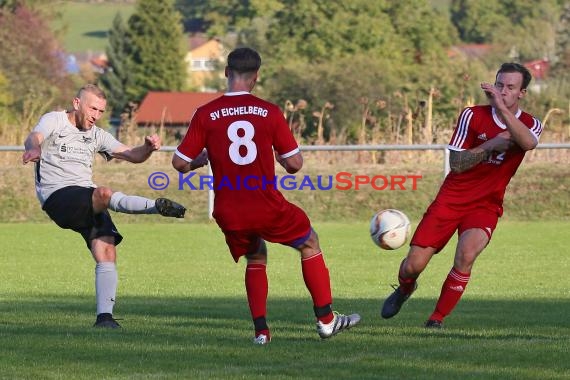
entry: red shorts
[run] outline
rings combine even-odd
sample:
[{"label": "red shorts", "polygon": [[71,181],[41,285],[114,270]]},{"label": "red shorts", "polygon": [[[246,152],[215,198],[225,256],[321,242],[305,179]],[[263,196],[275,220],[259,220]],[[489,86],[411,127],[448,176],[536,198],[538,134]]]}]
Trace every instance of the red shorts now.
[{"label": "red shorts", "polygon": [[311,224],[305,212],[294,204],[289,203],[289,206],[282,212],[276,215],[266,227],[255,228],[239,230],[222,230],[225,236],[226,241],[235,262],[238,262],[240,257],[250,253],[254,253],[258,250],[262,240],[286,245],[295,248],[300,246],[307,241],[311,233]]},{"label": "red shorts", "polygon": [[460,236],[465,230],[476,228],[482,229],[488,236],[490,240],[495,229],[500,215],[496,212],[485,208],[453,209],[435,202],[430,205],[416,229],[412,238],[410,244],[422,247],[431,247],[436,248],[436,252],[441,251],[449,241],[456,230]]}]

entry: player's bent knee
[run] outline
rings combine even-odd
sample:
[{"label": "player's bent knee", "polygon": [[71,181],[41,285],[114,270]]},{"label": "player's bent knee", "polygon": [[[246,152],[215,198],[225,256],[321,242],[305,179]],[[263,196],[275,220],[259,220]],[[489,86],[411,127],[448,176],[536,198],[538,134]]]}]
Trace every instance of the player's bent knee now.
[{"label": "player's bent knee", "polygon": [[421,249],[422,251],[416,250],[411,252],[406,259],[402,267],[403,273],[409,276],[419,276],[427,266],[432,255],[431,251],[427,250],[424,252],[425,249]]},{"label": "player's bent knee", "polygon": [[407,260],[402,267],[401,271],[404,276],[409,277],[415,277],[419,275],[425,268],[425,266],[420,265],[410,260]]},{"label": "player's bent knee", "polygon": [[113,190],[107,187],[99,187],[94,190],[93,195],[93,199],[94,205],[101,207],[107,208],[109,204],[111,197],[113,194]]}]

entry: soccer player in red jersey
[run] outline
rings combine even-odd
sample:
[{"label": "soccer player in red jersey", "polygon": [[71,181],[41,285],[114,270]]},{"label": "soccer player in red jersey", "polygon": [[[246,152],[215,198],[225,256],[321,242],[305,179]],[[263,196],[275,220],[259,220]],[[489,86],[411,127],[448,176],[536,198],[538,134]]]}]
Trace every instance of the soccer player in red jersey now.
[{"label": "soccer player in red jersey", "polygon": [[426,267],[433,256],[442,250],[457,230],[459,239],[456,248],[453,266],[444,283],[434,311],[424,325],[428,328],[441,328],[445,317],[449,315],[459,301],[468,283],[474,262],[489,242],[503,210],[503,198],[507,186],[523,159],[526,151],[536,148],[542,129],[542,123],[531,115],[520,110],[519,102],[526,94],[532,76],[525,67],[517,63],[504,63],[497,72],[494,84],[482,83],[481,87],[489,101],[489,105],[481,105],[465,108],[460,115],[449,146],[451,171],[445,179],[435,199],[425,213],[412,238],[407,256],[401,263],[398,274],[399,286],[385,301],[381,312],[382,318],[390,318],[398,313],[402,305],[417,288],[416,280]]},{"label": "soccer player in red jersey", "polygon": [[303,160],[298,146],[279,107],[255,96],[250,93],[257,81],[261,58],[255,50],[246,47],[236,49],[229,54],[225,71],[228,82],[228,93],[199,108],[193,116],[188,130],[172,159],[173,167],[183,174],[210,163],[214,178],[215,198],[213,216],[223,232],[233,259],[237,262],[242,255],[246,257],[245,284],[247,296],[255,331],[254,344],[267,344],[271,338],[266,316],[268,281],[266,273],[267,255],[266,241],[288,245],[300,251],[303,278],[312,298],[317,322],[317,332],[323,340],[357,324],[361,318],[358,314],[344,315],[333,312],[330,279],[317,236],[303,210],[286,200],[276,187],[275,164],[274,157],[291,175],[301,169]]}]

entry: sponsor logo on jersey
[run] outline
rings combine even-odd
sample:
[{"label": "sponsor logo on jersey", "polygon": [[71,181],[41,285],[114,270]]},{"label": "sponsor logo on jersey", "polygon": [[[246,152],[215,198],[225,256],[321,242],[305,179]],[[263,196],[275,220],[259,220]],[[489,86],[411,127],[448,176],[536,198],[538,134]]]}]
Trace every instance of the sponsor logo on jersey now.
[{"label": "sponsor logo on jersey", "polygon": [[488,139],[486,135],[486,133],[483,133],[479,135],[478,138],[479,139],[485,141],[489,140]]}]

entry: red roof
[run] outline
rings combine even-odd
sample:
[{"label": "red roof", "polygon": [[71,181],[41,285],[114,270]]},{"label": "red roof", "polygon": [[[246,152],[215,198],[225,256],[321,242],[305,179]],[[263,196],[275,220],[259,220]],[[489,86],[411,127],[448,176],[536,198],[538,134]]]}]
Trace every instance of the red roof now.
[{"label": "red roof", "polygon": [[108,60],[106,56],[98,56],[100,57],[95,57],[90,59],[90,63],[97,68],[102,69],[102,70],[107,69],[108,65]]},{"label": "red roof", "polygon": [[222,93],[175,92],[154,92],[150,91],[144,98],[138,109],[135,117],[138,125],[146,125],[151,124],[158,125],[163,122],[166,125],[187,125],[195,111],[199,107],[224,94]]},{"label": "red roof", "polygon": [[537,80],[545,79],[547,77],[550,67],[549,61],[545,59],[532,60],[534,61],[525,62],[524,65],[530,72],[533,78]]}]

